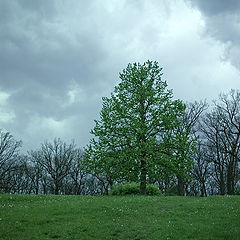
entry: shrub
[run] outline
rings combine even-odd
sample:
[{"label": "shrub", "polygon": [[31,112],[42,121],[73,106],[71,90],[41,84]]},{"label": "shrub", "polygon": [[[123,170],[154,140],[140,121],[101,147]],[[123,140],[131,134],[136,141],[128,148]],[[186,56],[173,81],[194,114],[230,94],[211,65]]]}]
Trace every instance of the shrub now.
[{"label": "shrub", "polygon": [[161,195],[161,192],[157,186],[152,184],[148,184],[146,188],[146,194],[149,195],[153,195],[151,196],[156,195]]},{"label": "shrub", "polygon": [[[110,192],[110,195],[139,195],[140,193],[140,185],[141,184],[137,183],[132,182],[134,183],[119,184],[121,185],[114,186]],[[148,184],[146,188],[146,194],[149,195],[161,195],[161,193],[157,186],[156,186],[152,184]]]},{"label": "shrub", "polygon": [[139,194],[139,184],[135,183],[127,183],[125,184],[121,184],[117,186],[114,186],[110,192],[111,195],[126,195],[135,194]]},{"label": "shrub", "polygon": [[167,189],[166,188],[165,196],[177,196],[178,195],[177,191],[177,187],[178,186],[174,185],[172,186]]}]

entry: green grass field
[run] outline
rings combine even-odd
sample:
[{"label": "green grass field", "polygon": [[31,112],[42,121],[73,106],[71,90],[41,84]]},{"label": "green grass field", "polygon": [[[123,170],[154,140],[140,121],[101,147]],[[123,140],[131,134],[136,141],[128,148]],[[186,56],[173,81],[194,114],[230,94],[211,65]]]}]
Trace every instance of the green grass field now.
[{"label": "green grass field", "polygon": [[86,240],[93,239],[129,239],[133,240],[142,239],[162,239],[166,240],[171,239],[182,240],[186,239],[219,240],[223,239],[236,240],[240,239],[240,196],[216,196],[204,198],[190,197],[159,197],[125,196],[127,197],[113,196],[96,197],[90,196],[56,196],[16,195],[0,194],[0,239],[24,240],[37,239],[82,239]]}]

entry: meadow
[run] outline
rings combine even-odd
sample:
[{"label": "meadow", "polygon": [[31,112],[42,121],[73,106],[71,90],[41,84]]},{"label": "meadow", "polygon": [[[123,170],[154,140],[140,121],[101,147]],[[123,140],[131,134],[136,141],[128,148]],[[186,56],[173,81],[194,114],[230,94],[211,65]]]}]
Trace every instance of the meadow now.
[{"label": "meadow", "polygon": [[77,239],[89,240],[114,239],[149,240],[153,239],[176,240],[192,239],[197,240],[236,240],[240,239],[240,196],[214,196],[202,198],[198,197],[179,197],[171,196],[167,197],[159,196],[71,196],[39,195],[18,195],[0,194],[0,239],[5,240],[37,240],[54,239]]}]

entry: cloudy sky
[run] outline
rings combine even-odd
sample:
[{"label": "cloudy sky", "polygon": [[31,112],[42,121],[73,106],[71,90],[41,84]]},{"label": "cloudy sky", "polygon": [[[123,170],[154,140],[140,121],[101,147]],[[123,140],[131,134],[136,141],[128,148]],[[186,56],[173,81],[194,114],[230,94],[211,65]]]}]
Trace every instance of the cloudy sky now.
[{"label": "cloudy sky", "polygon": [[0,0],[0,128],[11,132],[15,138],[23,140],[25,150],[36,149],[46,139],[52,141],[55,137],[59,137],[66,141],[74,139],[79,147],[83,147],[88,143],[90,136],[89,131],[94,125],[94,119],[98,118],[101,107],[101,97],[108,96],[119,81],[118,75],[126,66],[130,62],[143,62],[147,60],[157,60],[163,68],[163,79],[167,81],[169,88],[173,89],[175,97],[187,101],[217,98],[218,93],[240,88],[240,0],[234,0],[93,0],[89,1],[75,0]]}]

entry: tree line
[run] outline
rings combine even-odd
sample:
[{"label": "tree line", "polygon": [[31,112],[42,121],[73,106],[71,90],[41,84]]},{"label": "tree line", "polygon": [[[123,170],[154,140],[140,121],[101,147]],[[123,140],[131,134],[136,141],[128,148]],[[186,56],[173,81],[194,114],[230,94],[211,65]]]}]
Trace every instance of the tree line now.
[{"label": "tree line", "polygon": [[146,194],[146,184],[156,184],[164,195],[175,195],[206,196],[216,194],[239,194],[240,176],[240,90],[232,90],[228,93],[219,95],[218,99],[209,104],[205,101],[186,103],[178,99],[174,99],[172,91],[167,88],[167,83],[161,79],[162,71],[157,62],[149,61],[142,64],[137,63],[129,64],[120,75],[121,82],[114,89],[109,98],[104,97],[99,119],[95,121],[95,126],[91,131],[93,137],[88,145],[83,149],[78,148],[73,141],[69,144],[56,137],[53,142],[44,142],[38,150],[33,150],[24,155],[20,151],[22,142],[18,141],[8,132],[0,131],[0,191],[10,193],[61,194],[103,195],[108,194],[113,185],[129,182],[140,182],[140,194]]}]

